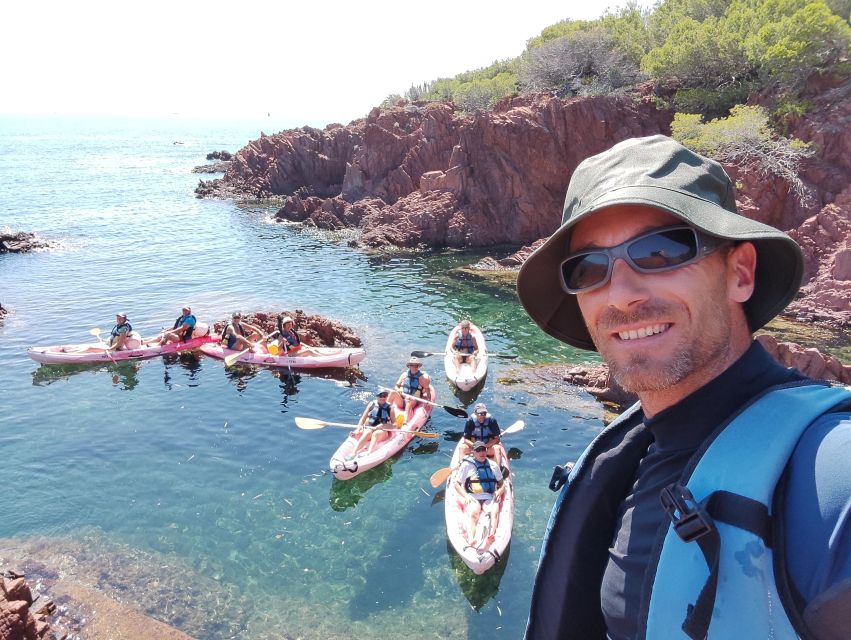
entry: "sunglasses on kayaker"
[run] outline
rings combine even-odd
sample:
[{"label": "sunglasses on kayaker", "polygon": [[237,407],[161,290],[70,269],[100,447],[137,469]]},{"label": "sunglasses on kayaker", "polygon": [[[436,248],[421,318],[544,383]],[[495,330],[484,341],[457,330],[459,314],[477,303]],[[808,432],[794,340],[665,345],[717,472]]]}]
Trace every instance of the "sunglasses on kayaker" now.
[{"label": "sunglasses on kayaker", "polygon": [[560,264],[560,277],[562,288],[567,292],[573,294],[590,292],[608,283],[611,277],[615,260],[621,258],[637,273],[658,273],[671,270],[694,263],[730,241],[704,234],[687,225],[676,225],[656,229],[627,240],[613,247],[584,249],[568,255]]}]

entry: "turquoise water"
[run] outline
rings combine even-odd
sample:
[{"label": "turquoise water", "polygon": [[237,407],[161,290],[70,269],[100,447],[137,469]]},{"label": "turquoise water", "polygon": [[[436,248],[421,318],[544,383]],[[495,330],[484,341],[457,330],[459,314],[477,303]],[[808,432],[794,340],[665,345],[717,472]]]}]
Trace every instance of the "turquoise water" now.
[{"label": "turquoise water", "polygon": [[[0,538],[44,540],[48,549],[73,549],[99,577],[91,583],[198,638],[518,638],[522,633],[542,532],[553,497],[546,487],[553,465],[573,458],[601,427],[599,406],[579,391],[568,402],[570,411],[552,409],[551,398],[508,383],[519,365],[584,358],[551,341],[529,322],[510,291],[455,276],[450,268],[476,260],[463,253],[384,258],[368,257],[347,247],[345,239],[272,222],[273,208],[195,199],[193,190],[200,176],[189,172],[213,149],[238,150],[269,123],[207,123],[178,119],[151,121],[0,117],[0,228],[35,231],[61,244],[56,250],[0,257],[0,304],[14,311],[0,327],[0,451],[0,485],[17,489],[0,495]],[[323,473],[345,430],[298,431],[292,420],[296,414],[343,422],[355,420],[378,385],[393,383],[411,349],[440,350],[455,319],[467,315],[484,328],[491,350],[520,356],[516,361],[494,359],[480,396],[504,426],[522,418],[528,426],[512,440],[517,501],[514,535],[508,560],[491,574],[476,579],[447,546],[440,497],[427,481],[433,471],[446,465],[463,422],[436,409],[429,428],[444,435],[438,442],[414,442],[400,456],[346,484]],[[93,326],[108,332],[119,309],[146,335],[171,322],[187,301],[201,320],[221,319],[233,310],[299,309],[332,317],[354,327],[367,349],[363,380],[354,386],[300,373],[293,389],[268,370],[225,371],[220,361],[194,356],[97,367],[41,367],[25,356],[27,346],[88,341]],[[440,358],[428,362],[441,402],[457,404],[442,375]],[[145,598],[152,583],[166,592],[156,601]]]}]

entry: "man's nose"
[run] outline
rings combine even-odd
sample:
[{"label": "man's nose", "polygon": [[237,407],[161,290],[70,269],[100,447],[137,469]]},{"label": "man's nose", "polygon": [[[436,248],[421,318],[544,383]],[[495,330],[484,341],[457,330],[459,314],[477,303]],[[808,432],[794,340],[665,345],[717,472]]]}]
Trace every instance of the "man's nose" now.
[{"label": "man's nose", "polygon": [[625,310],[635,304],[643,303],[649,299],[650,295],[649,276],[635,271],[623,259],[617,258],[613,264],[611,278],[606,288],[609,302],[611,306]]}]

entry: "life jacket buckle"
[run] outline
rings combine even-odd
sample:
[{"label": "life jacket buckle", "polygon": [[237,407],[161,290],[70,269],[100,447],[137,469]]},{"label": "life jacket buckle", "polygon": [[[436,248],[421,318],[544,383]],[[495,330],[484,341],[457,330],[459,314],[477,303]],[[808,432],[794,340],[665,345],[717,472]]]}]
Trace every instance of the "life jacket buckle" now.
[{"label": "life jacket buckle", "polygon": [[566,483],[573,465],[569,462],[564,465],[557,465],[555,466],[548,486],[551,491],[558,492]]},{"label": "life jacket buckle", "polygon": [[696,502],[693,495],[689,489],[677,483],[664,487],[660,495],[662,506],[672,522],[674,530],[683,542],[691,542],[711,532],[715,529],[713,521],[700,504]]}]

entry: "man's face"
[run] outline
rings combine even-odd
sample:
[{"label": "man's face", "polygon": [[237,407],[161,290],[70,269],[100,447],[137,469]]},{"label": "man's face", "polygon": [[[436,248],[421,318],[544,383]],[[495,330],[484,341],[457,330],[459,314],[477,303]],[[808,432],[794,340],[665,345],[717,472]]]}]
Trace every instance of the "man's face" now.
[{"label": "man's face", "polygon": [[[625,389],[636,393],[680,389],[687,393],[703,384],[729,366],[733,315],[738,306],[728,296],[726,251],[722,249],[694,263],[671,271],[649,274],[639,274],[621,259],[615,261],[610,282],[596,290],[577,294],[578,303],[592,339],[619,384]],[[660,210],[638,205],[620,205],[604,209],[577,223],[571,235],[570,251],[593,247],[611,247],[655,228],[676,224],[681,222]]]},{"label": "man's face", "polygon": [[475,457],[476,458],[481,462],[486,457],[487,449],[483,447],[479,447],[474,451]]},{"label": "man's face", "polygon": [[478,422],[483,423],[485,420],[487,413],[488,412],[481,411],[477,412],[476,413],[476,414]]}]

